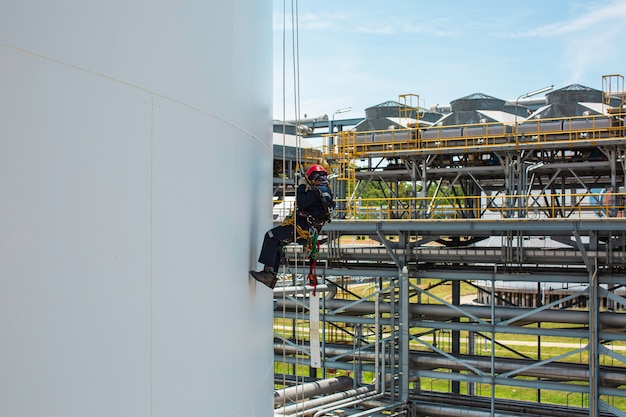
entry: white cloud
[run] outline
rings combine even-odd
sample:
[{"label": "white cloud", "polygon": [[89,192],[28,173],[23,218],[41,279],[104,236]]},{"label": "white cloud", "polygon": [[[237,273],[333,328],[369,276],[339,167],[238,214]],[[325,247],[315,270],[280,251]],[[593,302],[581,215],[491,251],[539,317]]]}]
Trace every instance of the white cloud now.
[{"label": "white cloud", "polygon": [[564,16],[569,16],[532,29],[515,33],[509,33],[504,36],[516,42],[527,42],[537,53],[546,56],[552,55],[555,67],[549,69],[560,77],[554,81],[565,83],[581,83],[594,88],[600,88],[600,79],[602,75],[623,71],[623,57],[626,52],[626,47],[622,41],[626,35],[626,2],[622,0],[615,0],[608,2],[596,2],[574,3],[569,10],[562,10]]},{"label": "white cloud", "polygon": [[292,31],[293,27],[297,26],[299,30],[311,30],[316,31],[327,30],[336,27],[338,23],[341,19],[337,16],[333,17],[333,18],[312,13],[299,14],[297,22],[292,20],[292,16],[290,10],[285,14],[280,11],[275,11],[273,15],[273,29],[278,32],[282,32],[284,28],[288,31]]},{"label": "white cloud", "polygon": [[551,38],[574,33],[583,33],[589,36],[592,36],[599,31],[609,30],[613,25],[617,25],[622,32],[625,29],[623,23],[626,18],[626,2],[619,0],[602,6],[596,6],[584,13],[571,19],[551,23],[531,30],[509,35],[512,37],[530,37]]},{"label": "white cloud", "polygon": [[[301,7],[300,28],[299,74],[302,114],[315,115],[332,113],[334,109],[352,106],[351,118],[361,116],[365,108],[387,100],[397,100],[397,94],[418,93],[426,106],[447,101],[478,91],[503,98],[513,98],[524,92],[544,85],[555,84],[555,89],[574,82],[601,89],[601,75],[625,72],[623,57],[626,53],[626,44],[622,40],[626,34],[626,0],[528,0],[531,4],[502,5],[482,8],[460,1],[455,5],[436,4],[399,14],[399,8],[388,8],[383,4],[366,8],[346,6],[343,2],[320,1],[306,10]],[[292,48],[286,48],[287,59],[282,64],[281,49],[282,17],[275,17],[276,24],[274,89],[275,93],[275,114],[282,114],[282,65],[286,66],[286,90],[294,90]],[[285,92],[287,113],[293,113],[293,92]],[[524,28],[528,30],[512,33],[512,28]],[[286,41],[291,43],[291,33]]]}]

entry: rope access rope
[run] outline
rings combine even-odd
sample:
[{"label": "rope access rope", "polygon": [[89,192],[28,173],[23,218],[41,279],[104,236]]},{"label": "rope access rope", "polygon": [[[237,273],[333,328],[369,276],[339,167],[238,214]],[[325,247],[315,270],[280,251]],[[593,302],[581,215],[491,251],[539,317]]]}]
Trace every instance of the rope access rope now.
[{"label": "rope access rope", "polygon": [[[301,138],[297,127],[299,126],[300,114],[299,60],[298,19],[298,9],[297,0],[291,0],[292,51],[294,107],[296,130],[296,168],[301,170],[302,162]],[[287,174],[286,153],[286,131],[285,124],[287,119],[286,114],[286,46],[287,34],[286,13],[287,11],[286,0],[283,0],[283,35],[282,39],[283,53],[282,83],[283,125],[283,141],[282,170],[283,174]],[[297,212],[297,201],[290,216],[294,226],[293,242],[297,242],[299,238],[306,238],[306,232],[296,225],[295,216]],[[296,346],[299,345],[298,326],[300,310],[296,305],[295,316],[292,322],[293,323],[292,330]],[[286,363],[286,336],[283,337],[283,367]],[[286,311],[286,306],[283,302],[282,318],[283,320],[283,326],[287,322]],[[286,183],[286,175],[283,175],[283,191],[282,200],[285,201]],[[297,379],[297,370],[301,367],[296,358],[295,368],[296,382],[296,387],[299,385]],[[286,370],[283,369],[283,386],[287,386],[286,375]],[[282,271],[283,276],[287,275],[287,266],[284,261]],[[293,273],[293,280],[297,279],[296,275],[298,267],[298,258],[296,254],[296,273]],[[285,286],[283,286],[283,300],[286,296],[285,291]],[[287,219],[282,224],[284,225],[289,224],[289,220]],[[304,338],[302,338],[302,348],[305,343]],[[298,394],[296,390],[296,398]]]},{"label": "rope access rope", "polygon": [[[282,45],[282,107],[283,133],[282,137],[283,141],[282,154],[282,170],[283,174],[286,172],[286,61],[285,57],[286,51],[286,0],[283,0],[283,22]],[[286,361],[286,345],[285,338],[283,335],[282,350],[282,358],[283,368],[284,368]],[[283,175],[282,180],[282,200],[285,201],[286,191],[286,176]],[[286,306],[283,302],[282,315],[282,325],[284,326],[286,319]],[[282,385],[283,387],[287,386],[285,369],[283,369],[283,377]],[[283,291],[283,299],[285,298],[285,294]],[[283,405],[283,410],[285,406]]]},{"label": "rope access rope", "polygon": [[[298,0],[291,0],[292,12],[291,16],[292,22],[292,44],[293,50],[292,57],[293,61],[294,105],[296,132],[296,163],[299,168],[303,167],[302,154],[301,134],[298,128],[300,123],[300,86],[299,82],[300,78],[299,67],[299,25]],[[299,323],[303,320],[299,318],[300,310],[296,307],[296,311],[294,324],[293,328],[296,345],[301,341],[301,351],[304,351],[306,341],[304,335],[300,339],[298,322]],[[293,216],[294,230],[293,241],[297,243],[297,238],[299,233],[296,218],[298,209],[297,202],[297,189]],[[297,382],[297,374],[299,368],[303,368],[304,362],[304,358],[300,355],[297,356],[295,373]],[[296,252],[296,257],[295,262],[297,271],[299,263],[299,259]],[[304,305],[301,310],[303,318],[306,313]],[[306,291],[303,285],[303,292],[302,297],[306,297]],[[297,273],[292,276],[297,280]],[[304,392],[302,392],[302,399],[304,399]],[[304,267],[304,259],[302,262]],[[299,185],[295,184],[296,188]]]},{"label": "rope access rope", "polygon": [[[307,231],[298,226],[296,219],[298,209],[296,200],[292,213],[283,221],[282,225],[293,225],[293,242],[298,242],[304,240],[308,242],[307,249],[307,255],[300,260],[296,251],[295,256],[295,262],[296,270],[292,272],[293,284],[297,284],[297,271],[304,270],[306,259],[308,256],[311,261],[309,272],[304,283],[315,286],[311,296],[317,297],[316,290],[317,279],[316,272],[317,256],[319,252],[318,232],[314,227]],[[296,169],[303,172],[303,155],[301,139],[301,134],[298,128],[300,121],[300,90],[299,55],[298,0],[291,0],[292,53],[294,106],[296,131]],[[283,133],[282,173],[287,173],[286,152],[286,95],[286,33],[287,29],[286,20],[286,0],[283,0],[283,71],[282,75]],[[292,331],[296,347],[301,343],[301,351],[305,350],[306,341],[304,335],[300,338],[298,323],[305,319],[300,317],[300,310],[296,303],[295,315],[293,321]],[[304,366],[304,358],[298,354],[295,363],[296,389],[298,385],[297,376],[298,370]],[[286,362],[286,337],[283,337],[283,366]],[[284,302],[282,314],[283,323],[287,323],[286,305]],[[283,192],[282,198],[284,203],[286,188],[286,175],[283,175]],[[286,262],[283,262],[282,275],[286,276],[288,272]],[[283,386],[287,386],[286,373],[283,369]],[[306,297],[307,292],[304,284],[301,297]],[[306,315],[306,308],[302,307],[302,316]],[[283,285],[283,299],[286,296]],[[302,262],[301,269],[298,265]]]}]

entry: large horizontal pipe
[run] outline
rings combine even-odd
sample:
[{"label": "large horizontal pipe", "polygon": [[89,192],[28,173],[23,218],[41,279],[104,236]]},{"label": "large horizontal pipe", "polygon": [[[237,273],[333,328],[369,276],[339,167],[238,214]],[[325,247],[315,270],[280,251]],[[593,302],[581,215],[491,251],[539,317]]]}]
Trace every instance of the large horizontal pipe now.
[{"label": "large horizontal pipe", "polygon": [[[525,324],[529,322],[550,322],[576,324],[587,324],[589,319],[588,311],[556,310],[551,309],[533,312],[537,309],[516,307],[495,307],[495,317],[499,320],[508,320],[531,312],[523,321],[511,323],[514,325]],[[491,306],[459,306],[465,315],[449,306],[436,304],[410,304],[409,313],[412,318],[418,317],[425,320],[449,320],[457,318],[473,316],[482,319],[489,320],[491,316]],[[339,311],[345,310],[346,314],[366,315],[375,314],[375,302],[365,301],[356,304],[350,300],[326,300],[325,309]],[[606,326],[615,327],[626,327],[626,313],[602,312],[599,316],[600,323]],[[295,309],[296,303],[290,300],[277,300],[276,309]],[[381,303],[378,310],[382,313],[390,313],[390,304]]]},{"label": "large horizontal pipe", "polygon": [[[473,409],[465,407],[438,405],[425,404],[421,403],[414,406],[421,415],[424,415],[436,417],[488,417],[492,416],[491,412],[487,410],[483,410]],[[510,416],[517,417],[520,415],[510,415],[499,413],[495,416],[502,417],[508,417]]]},{"label": "large horizontal pipe", "polygon": [[[464,406],[461,407],[457,406],[439,405],[420,403],[413,406],[415,410],[419,412],[419,415],[425,415],[433,417],[488,417],[495,416],[488,410],[483,410],[471,408]],[[521,414],[507,414],[498,412],[494,415],[497,417],[519,417]],[[531,417],[538,415],[527,414],[523,415]]]},{"label": "large horizontal pipe", "polygon": [[288,402],[294,402],[315,396],[322,395],[334,392],[346,390],[352,387],[354,382],[352,378],[344,376],[339,376],[339,377],[324,379],[313,382],[306,383],[274,391],[274,402],[275,406],[281,406]]},{"label": "large horizontal pipe", "polygon": [[[430,408],[429,416],[437,417],[450,415],[459,416],[458,409],[464,410],[468,407],[476,411],[482,410],[486,411],[491,409],[492,405],[489,397],[478,397],[470,395],[446,393],[439,393],[424,391],[417,393],[411,393],[410,396],[414,409],[420,411],[426,411],[430,406],[443,408]],[[495,399],[496,416],[509,411],[515,415],[551,417],[588,417],[589,413],[588,409],[570,405],[564,406],[554,404],[538,403],[526,401],[502,399]],[[614,414],[601,412],[598,416],[607,417]],[[456,409],[458,414],[449,414],[454,411],[449,408]]]},{"label": "large horizontal pipe", "polygon": [[306,285],[276,287],[272,290],[275,296],[286,295],[295,295],[293,294],[302,295],[317,292],[323,292],[330,291],[330,286],[325,284],[321,284],[316,286]]},{"label": "large horizontal pipe", "polygon": [[319,409],[337,403],[341,403],[348,402],[352,400],[362,400],[367,398],[372,395],[373,387],[369,386],[364,386],[358,388],[340,392],[305,401],[300,402],[286,406],[282,406],[275,409],[274,417],[294,415],[292,414],[299,413],[303,415],[310,415],[314,413]]},{"label": "large horizontal pipe", "polygon": [[[555,362],[532,368],[522,369],[537,362],[532,360],[518,359],[495,358],[495,373],[499,374],[524,369],[515,375],[566,381],[578,381],[589,382],[589,369],[587,364],[578,364]],[[412,370],[421,370],[442,368],[456,371],[468,369],[463,364],[469,365],[486,372],[491,372],[491,358],[488,356],[456,355],[457,360],[449,359],[436,353],[419,351],[421,352],[410,354],[410,366]],[[626,373],[623,367],[615,367],[601,366],[599,370],[599,377],[602,385],[613,387],[626,385]],[[327,356],[340,356],[345,360],[361,360],[375,362],[375,353],[362,351],[357,354],[350,353],[354,350],[350,347],[332,346],[326,345],[324,351]],[[296,354],[296,348],[291,346],[285,346],[279,343],[274,343],[275,354]]]}]

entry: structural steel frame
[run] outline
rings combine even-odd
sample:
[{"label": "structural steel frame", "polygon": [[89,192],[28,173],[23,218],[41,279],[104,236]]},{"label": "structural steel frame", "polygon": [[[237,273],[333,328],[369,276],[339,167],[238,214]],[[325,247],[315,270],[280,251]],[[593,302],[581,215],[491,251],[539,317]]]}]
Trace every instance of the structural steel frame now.
[{"label": "structural steel frame", "polygon": [[[320,248],[318,272],[326,283],[354,296],[351,301],[322,296],[320,309],[322,340],[322,378],[331,370],[351,371],[355,376],[355,387],[367,383],[364,374],[372,375],[389,408],[411,415],[450,415],[448,408],[433,409],[439,395],[424,385],[424,381],[447,381],[450,397],[459,409],[475,406],[493,415],[511,405],[497,393],[501,386],[535,390],[537,401],[517,403],[510,411],[529,407],[544,415],[626,416],[626,411],[613,405],[626,397],[626,356],[613,346],[623,347],[626,340],[626,298],[622,295],[626,281],[626,217],[615,217],[625,208],[623,201],[603,201],[596,190],[614,186],[614,195],[624,197],[626,155],[624,113],[611,112],[612,116],[595,118],[583,128],[573,128],[585,118],[562,118],[559,132],[545,129],[542,121],[531,127],[499,130],[494,127],[483,135],[448,137],[442,128],[431,138],[416,129],[396,132],[339,132],[337,146],[324,154],[336,173],[335,187],[339,199],[338,218],[324,227],[326,243]],[[294,321],[291,332],[276,333],[275,362],[309,365],[307,339],[297,344],[298,332],[308,323],[302,312],[309,308],[305,294],[276,297],[275,317]],[[358,207],[358,184],[375,181],[390,194],[376,219]],[[501,286],[509,281],[536,288],[534,306],[515,306]],[[310,267],[299,262],[305,255],[299,246],[287,246],[287,276],[296,281],[305,279]],[[581,395],[581,406],[561,408],[542,402],[541,392],[546,390]],[[481,305],[466,305],[461,299],[460,283],[469,283],[489,301]],[[542,347],[551,336],[570,340],[561,353],[546,358]],[[508,335],[533,338],[537,350],[531,356],[517,348]],[[355,294],[345,282],[371,283],[372,291],[366,295]],[[548,238],[560,247],[534,247],[525,242]],[[401,182],[413,183],[413,196],[401,197],[398,191]],[[330,330],[338,327],[348,340],[333,340]],[[542,300],[542,292],[559,284],[564,287]],[[381,157],[394,162],[393,170],[380,166]],[[355,244],[355,238],[365,236],[374,244]],[[446,298],[434,292],[443,286],[449,287]],[[482,355],[476,347],[480,340],[488,348]],[[490,238],[500,243],[494,246],[479,245]],[[355,168],[358,159],[366,160],[366,168]],[[497,166],[487,164],[485,154],[497,161]],[[321,376],[312,368],[310,378]],[[588,159],[591,153],[602,158]],[[450,339],[442,344],[441,335]],[[567,362],[576,356],[578,363]]]}]

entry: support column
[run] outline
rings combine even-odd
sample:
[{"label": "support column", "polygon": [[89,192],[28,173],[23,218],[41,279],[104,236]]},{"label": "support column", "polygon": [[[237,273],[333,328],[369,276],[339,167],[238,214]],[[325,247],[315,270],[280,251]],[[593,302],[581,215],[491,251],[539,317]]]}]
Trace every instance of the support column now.
[{"label": "support column", "polygon": [[409,382],[410,378],[409,371],[409,303],[409,288],[408,269],[405,265],[401,270],[400,279],[399,328],[398,342],[399,346],[399,361],[400,383],[400,401],[408,401],[409,391]]},{"label": "support column", "polygon": [[[460,349],[460,330],[452,330],[452,343],[451,352],[453,356],[458,357],[461,355]],[[452,280],[452,304],[456,306],[460,306],[460,281],[456,280]],[[452,393],[460,393],[460,381],[452,381]],[[460,317],[456,317],[450,321],[454,322],[460,322]]]},{"label": "support column", "polygon": [[597,274],[598,272],[597,258],[593,262],[594,268],[589,273],[589,300],[588,304],[589,314],[589,343],[588,347],[589,363],[589,417],[597,417],[599,410],[599,379],[598,375],[599,359],[599,346],[598,327],[599,323],[598,319],[599,313],[598,284]]}]

